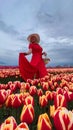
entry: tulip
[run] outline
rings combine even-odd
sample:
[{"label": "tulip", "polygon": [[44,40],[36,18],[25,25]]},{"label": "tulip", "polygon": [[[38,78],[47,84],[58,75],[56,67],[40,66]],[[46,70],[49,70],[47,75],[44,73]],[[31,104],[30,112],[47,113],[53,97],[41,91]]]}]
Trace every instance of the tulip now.
[{"label": "tulip", "polygon": [[72,92],[66,91],[65,90],[63,94],[67,102],[69,102],[70,99],[70,95],[68,95]]},{"label": "tulip", "polygon": [[14,81],[14,83],[17,90],[19,87],[19,90],[21,86],[21,82],[19,81]]},{"label": "tulip", "polygon": [[53,82],[52,81],[48,81],[48,84],[51,89],[53,85]]},{"label": "tulip", "polygon": [[6,102],[5,101],[6,107],[12,107],[12,103],[14,96],[14,94],[12,94],[8,96]]},{"label": "tulip", "polygon": [[31,86],[29,89],[30,96],[31,94],[33,96],[37,94],[37,90],[36,86]]},{"label": "tulip", "polygon": [[9,87],[12,83],[12,81],[9,81],[8,84]]},{"label": "tulip", "polygon": [[7,118],[4,122],[5,123],[2,123],[0,130],[14,130],[17,126],[16,120],[15,120],[13,116],[11,116]]},{"label": "tulip", "polygon": [[45,80],[48,81],[50,76],[49,72],[48,75],[45,76]]},{"label": "tulip", "polygon": [[24,105],[25,99],[26,97],[30,96],[29,92],[20,93],[22,94],[21,98],[22,96],[22,101]]},{"label": "tulip", "polygon": [[11,83],[13,84],[10,84],[10,88],[13,93],[16,89],[16,88],[15,84]]},{"label": "tulip", "polygon": [[52,126],[49,118],[47,114],[48,113],[44,113],[44,114],[39,115],[37,126],[37,130],[52,130]]},{"label": "tulip", "polygon": [[39,99],[39,103],[41,107],[45,107],[48,103],[47,97],[44,95],[42,96],[40,96]]},{"label": "tulip", "polygon": [[21,85],[20,92],[24,92],[23,93],[27,91],[28,89],[29,91],[30,86],[30,85],[31,84],[22,82]]},{"label": "tulip", "polygon": [[59,94],[63,95],[63,89],[59,87],[59,88],[56,89],[57,94]]},{"label": "tulip", "polygon": [[0,84],[0,91],[2,89],[6,89],[6,85],[4,84]]},{"label": "tulip", "polygon": [[34,98],[31,96],[27,96],[29,97],[26,97],[24,101],[24,105],[32,104],[34,107]]},{"label": "tulip", "polygon": [[73,91],[73,83],[69,84],[69,89],[72,93]]},{"label": "tulip", "polygon": [[66,85],[63,89],[63,90],[68,92],[69,90],[69,89]]},{"label": "tulip", "polygon": [[34,80],[28,79],[27,79],[27,83],[32,84],[30,83]]},{"label": "tulip", "polygon": [[12,101],[12,107],[17,108],[21,106],[22,104],[22,102],[20,98],[20,94],[15,94]]},{"label": "tulip", "polygon": [[42,89],[38,89],[37,91],[37,95],[40,96],[44,95],[43,94],[43,93]]},{"label": "tulip", "polygon": [[30,95],[29,92],[24,92],[24,95],[23,93],[24,98],[28,97]]},{"label": "tulip", "polygon": [[29,129],[28,125],[24,122],[22,123],[21,123],[17,126],[15,130],[29,130]]},{"label": "tulip", "polygon": [[10,89],[8,89],[6,90],[7,94],[7,97],[12,93]]},{"label": "tulip", "polygon": [[6,101],[7,95],[7,93],[5,89],[1,89],[3,90],[0,90],[0,104],[2,104]]},{"label": "tulip", "polygon": [[59,87],[57,86],[59,86],[57,82],[54,82],[54,87],[57,88]]},{"label": "tulip", "polygon": [[46,91],[45,94],[47,98],[47,100],[52,100],[53,98],[53,92],[49,91]]},{"label": "tulip", "polygon": [[45,78],[41,78],[40,81],[40,83],[45,82]]},{"label": "tulip", "polygon": [[30,86],[30,84],[28,83],[25,84],[25,89],[28,90],[29,90]]},{"label": "tulip", "polygon": [[68,85],[67,81],[64,79],[62,79],[60,85],[61,89],[62,88]]},{"label": "tulip", "polygon": [[37,86],[39,82],[39,79],[34,79],[33,81],[32,79],[31,85],[36,85]]},{"label": "tulip", "polygon": [[58,94],[54,96],[54,101],[55,109],[59,107],[59,106],[63,107],[67,107],[67,100],[66,100],[64,95]]},{"label": "tulip", "polygon": [[49,78],[47,74],[46,76],[40,79],[41,82],[44,82],[48,81]]},{"label": "tulip", "polygon": [[9,89],[10,89],[10,85],[13,84],[12,81],[9,81],[8,84],[7,84]]},{"label": "tulip", "polygon": [[57,111],[55,111],[53,116],[54,122],[54,123],[56,130],[73,130],[73,112],[70,111],[69,112],[67,108],[63,107],[57,107],[59,108],[55,110]]},{"label": "tulip", "polygon": [[49,87],[48,82],[42,82],[42,87],[44,91],[48,90]]},{"label": "tulip", "polygon": [[33,122],[34,116],[34,109],[32,105],[30,104],[28,105],[24,105],[23,109],[22,110],[20,118],[21,122],[26,122],[27,124],[31,124]]}]

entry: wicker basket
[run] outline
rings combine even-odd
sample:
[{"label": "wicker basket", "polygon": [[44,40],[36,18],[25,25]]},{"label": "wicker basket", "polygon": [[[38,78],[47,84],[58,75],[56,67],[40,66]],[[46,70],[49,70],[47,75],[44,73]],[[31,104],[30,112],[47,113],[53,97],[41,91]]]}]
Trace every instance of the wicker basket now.
[{"label": "wicker basket", "polygon": [[45,64],[48,64],[50,60],[51,59],[44,57],[46,58],[43,58]]}]

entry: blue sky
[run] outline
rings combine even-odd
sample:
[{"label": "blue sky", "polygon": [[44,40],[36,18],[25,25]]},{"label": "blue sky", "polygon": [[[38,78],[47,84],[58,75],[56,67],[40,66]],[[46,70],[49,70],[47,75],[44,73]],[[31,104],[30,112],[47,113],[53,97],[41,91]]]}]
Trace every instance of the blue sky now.
[{"label": "blue sky", "polygon": [[[44,49],[44,51],[46,51],[51,60],[49,64],[49,66],[66,65],[72,65],[73,67],[73,0],[29,0],[0,0],[0,65],[18,65],[18,57],[20,52],[23,52],[28,50],[28,43],[27,38],[29,34],[34,33],[39,33],[41,39],[40,44]],[[30,57],[27,58],[30,59]]]}]

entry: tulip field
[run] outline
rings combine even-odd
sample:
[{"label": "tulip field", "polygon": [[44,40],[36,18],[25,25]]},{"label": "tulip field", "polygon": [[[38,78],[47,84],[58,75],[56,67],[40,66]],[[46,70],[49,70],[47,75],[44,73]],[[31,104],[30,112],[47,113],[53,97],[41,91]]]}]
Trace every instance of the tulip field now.
[{"label": "tulip field", "polygon": [[66,68],[68,67],[62,68],[64,67],[47,68],[48,74],[44,78],[38,79],[32,79],[34,80],[28,79],[26,83],[22,78],[20,74],[19,69],[18,67],[0,67],[0,130],[73,130],[73,68],[71,67]]}]

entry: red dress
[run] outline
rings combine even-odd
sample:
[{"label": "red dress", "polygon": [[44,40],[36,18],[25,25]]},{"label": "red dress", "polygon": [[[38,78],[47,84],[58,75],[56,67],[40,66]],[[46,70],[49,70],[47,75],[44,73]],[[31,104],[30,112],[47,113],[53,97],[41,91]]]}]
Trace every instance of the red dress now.
[{"label": "red dress", "polygon": [[32,57],[30,62],[27,60],[24,54],[25,53],[20,53],[19,56],[19,65],[20,73],[22,77],[25,81],[28,79],[41,78],[45,76],[46,74],[47,76],[47,70],[45,66],[44,62],[42,58],[42,52],[43,50],[39,44],[35,43],[30,43],[29,46],[29,50],[31,47],[32,51]]}]

